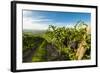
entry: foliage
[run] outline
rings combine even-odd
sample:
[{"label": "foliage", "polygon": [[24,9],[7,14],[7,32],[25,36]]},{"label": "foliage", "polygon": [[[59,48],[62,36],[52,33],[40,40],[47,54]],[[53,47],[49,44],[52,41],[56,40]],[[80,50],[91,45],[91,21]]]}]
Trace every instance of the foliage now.
[{"label": "foliage", "polygon": [[[77,60],[76,53],[80,43],[83,41],[87,42],[86,43],[85,45],[84,43],[84,49],[85,47],[86,51],[82,59],[90,59],[91,57],[90,58],[91,44],[91,34],[89,33],[87,33],[87,29],[88,25],[81,21],[80,21],[74,26],[69,28],[67,27],[68,28],[64,27],[59,27],[51,25],[49,25],[49,27],[47,31],[42,35],[38,37],[38,36],[33,35],[35,34],[28,35],[30,34],[23,34],[23,54],[24,56],[27,52],[27,50],[25,54],[24,52],[26,49],[35,47],[36,48],[32,54],[31,59],[30,61],[28,59],[28,62],[36,62],[47,61],[53,61],[68,60]],[[83,27],[84,26],[86,27]],[[47,47],[48,46],[50,47]]]}]

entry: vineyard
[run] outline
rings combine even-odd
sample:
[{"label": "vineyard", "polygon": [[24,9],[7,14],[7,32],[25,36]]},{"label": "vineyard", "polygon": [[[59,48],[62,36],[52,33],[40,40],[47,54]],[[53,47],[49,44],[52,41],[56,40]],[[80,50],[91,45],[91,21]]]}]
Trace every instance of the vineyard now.
[{"label": "vineyard", "polygon": [[35,34],[28,32],[23,32],[23,47],[22,51],[23,57],[23,62],[38,62],[55,61],[62,61],[79,60],[87,60],[91,58],[91,35],[90,28],[87,24],[82,21],[78,21],[75,26],[71,27],[60,27],[52,25],[49,25],[48,29],[44,32]]}]

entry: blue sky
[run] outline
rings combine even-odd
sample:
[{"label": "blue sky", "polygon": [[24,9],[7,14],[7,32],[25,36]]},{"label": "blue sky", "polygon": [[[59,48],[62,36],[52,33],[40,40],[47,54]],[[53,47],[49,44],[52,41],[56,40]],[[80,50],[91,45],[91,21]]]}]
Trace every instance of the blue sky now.
[{"label": "blue sky", "polygon": [[77,21],[81,20],[88,24],[88,25],[92,24],[90,23],[91,21],[90,17],[91,19],[91,14],[90,13],[86,13],[72,12],[63,12],[49,11],[43,11],[29,10],[23,10],[23,29],[33,29],[37,30],[38,29],[42,30],[43,29],[47,29],[49,25],[53,25],[61,27],[61,26],[70,27],[71,27],[77,23]]}]

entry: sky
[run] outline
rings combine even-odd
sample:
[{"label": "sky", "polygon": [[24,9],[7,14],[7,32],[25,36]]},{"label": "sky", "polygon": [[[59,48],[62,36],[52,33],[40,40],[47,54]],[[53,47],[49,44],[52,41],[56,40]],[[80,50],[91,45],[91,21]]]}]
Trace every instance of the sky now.
[{"label": "sky", "polygon": [[36,30],[46,30],[47,29],[49,25],[55,25],[53,26],[64,27],[62,26],[69,27],[73,27],[77,22],[81,20],[85,22],[86,24],[90,25],[91,23],[90,24],[91,20],[91,14],[90,13],[86,13],[72,12],[60,12],[56,11],[58,12],[54,11],[44,11],[30,10],[23,10],[23,29]]}]

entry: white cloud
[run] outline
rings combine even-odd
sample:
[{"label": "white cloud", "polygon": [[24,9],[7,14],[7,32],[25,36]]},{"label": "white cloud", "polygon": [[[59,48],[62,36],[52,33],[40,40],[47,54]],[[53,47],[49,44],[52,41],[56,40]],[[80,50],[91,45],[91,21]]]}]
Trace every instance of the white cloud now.
[{"label": "white cloud", "polygon": [[[29,17],[23,17],[23,29],[37,30],[44,30],[48,29],[49,25],[51,25],[51,24],[54,25],[55,27],[55,25],[59,27],[63,27],[63,26],[67,27],[71,27],[75,26],[71,24],[73,23],[53,23],[52,20],[48,19],[37,19]],[[49,23],[50,21],[52,23],[50,24]],[[44,23],[43,24],[43,22],[44,22]],[[46,22],[47,22],[47,23],[46,24]],[[65,26],[65,24],[66,24],[66,25]]]},{"label": "white cloud", "polygon": [[64,27],[69,28],[73,28],[75,24],[71,23],[63,22],[65,23],[54,23],[59,27]]},{"label": "white cloud", "polygon": [[[43,21],[41,20],[36,20],[38,19],[33,20],[33,19],[28,17],[24,17],[23,20],[23,29],[27,29],[36,30],[44,30],[48,28],[48,25],[47,24],[39,23],[38,22],[38,21]],[[36,21],[37,21],[37,22],[36,22]]]},{"label": "white cloud", "polygon": [[37,12],[29,10],[26,11],[25,9],[23,12],[23,17],[25,18],[29,18],[38,19],[42,19],[46,17],[42,15],[41,15]]},{"label": "white cloud", "polygon": [[24,9],[23,14],[23,29],[27,29],[36,30],[44,30],[48,28],[50,22],[51,24],[52,20],[50,19],[48,19],[44,16],[43,16],[36,12],[30,11],[25,11]]},{"label": "white cloud", "polygon": [[[44,30],[48,29],[48,26],[52,24],[52,25],[60,27],[66,26],[64,27],[73,27],[73,24],[71,23],[66,23],[68,22],[64,23],[66,22],[62,23],[57,23],[59,22],[55,23],[54,23],[52,19],[49,19],[42,15],[41,15],[38,13],[31,11],[23,11],[23,29],[37,30]],[[66,25],[65,26],[65,24],[66,24]]]},{"label": "white cloud", "polygon": [[29,11],[23,10],[23,15],[26,16],[24,15],[28,15],[32,14],[32,11]]}]

